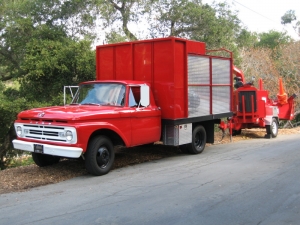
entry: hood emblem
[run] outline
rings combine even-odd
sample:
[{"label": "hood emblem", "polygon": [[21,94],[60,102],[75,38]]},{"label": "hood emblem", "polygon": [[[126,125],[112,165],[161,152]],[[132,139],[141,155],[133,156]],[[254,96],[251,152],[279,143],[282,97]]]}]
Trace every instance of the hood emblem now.
[{"label": "hood emblem", "polygon": [[37,117],[38,116],[39,117],[42,117],[46,114],[44,112],[38,113]]}]

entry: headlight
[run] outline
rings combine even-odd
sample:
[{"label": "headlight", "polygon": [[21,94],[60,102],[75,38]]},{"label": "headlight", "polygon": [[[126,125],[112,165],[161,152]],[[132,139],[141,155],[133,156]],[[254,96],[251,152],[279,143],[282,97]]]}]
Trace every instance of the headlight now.
[{"label": "headlight", "polygon": [[21,126],[17,126],[16,132],[18,136],[21,136],[22,134],[22,130]]},{"label": "headlight", "polygon": [[66,132],[66,139],[67,141],[71,141],[73,139],[73,135],[72,131],[68,130]]}]

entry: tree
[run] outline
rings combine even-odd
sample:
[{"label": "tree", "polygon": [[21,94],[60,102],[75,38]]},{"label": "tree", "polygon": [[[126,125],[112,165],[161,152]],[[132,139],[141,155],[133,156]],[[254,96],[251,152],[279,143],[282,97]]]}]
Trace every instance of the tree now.
[{"label": "tree", "polygon": [[292,22],[297,19],[295,14],[295,10],[288,10],[281,18],[281,24],[288,24]]},{"label": "tree", "polygon": [[265,32],[258,34],[259,38],[259,40],[256,44],[257,47],[265,47],[273,49],[282,44],[286,44],[290,42],[293,39],[285,32],[280,32],[273,30],[268,31],[270,32]]},{"label": "tree", "polygon": [[295,10],[288,10],[281,18],[281,24],[285,25],[290,24],[292,24],[293,29],[295,30],[299,37],[300,35],[300,21],[297,21],[297,18],[295,14]]},{"label": "tree", "polygon": [[[298,95],[299,96],[300,90],[300,43],[299,41],[297,42],[291,42],[287,44],[278,46],[279,50],[276,52],[281,52],[274,58],[279,59],[275,61],[276,65],[281,77],[283,77],[285,83],[288,87],[288,93],[292,94],[294,93]],[[298,97],[296,100],[298,104],[297,105],[297,110],[300,110],[300,98]]]},{"label": "tree", "polygon": [[[42,1],[38,0],[0,0],[0,103],[0,168],[4,169],[11,155],[16,154],[11,149],[11,140],[14,135],[13,123],[16,118],[18,112],[31,108],[48,105],[52,103],[57,104],[62,103],[62,97],[57,93],[62,93],[63,85],[77,83],[84,80],[94,79],[95,64],[94,53],[90,48],[93,35],[92,27],[94,18],[89,13],[91,1],[86,1],[70,0],[66,1],[56,0],[46,0]],[[2,81],[7,81],[12,79],[20,81],[20,91],[16,89],[3,87]]]},{"label": "tree", "polygon": [[171,36],[175,36],[179,37],[192,39],[205,42],[208,49],[227,48],[234,52],[234,55],[236,59],[236,64],[239,64],[238,56],[239,54],[238,49],[238,45],[242,43],[244,36],[242,36],[242,28],[236,12],[232,11],[229,5],[225,2],[211,5],[203,4],[201,0],[159,0],[153,4],[150,16],[151,18],[146,21],[150,21],[150,34],[152,38]]},{"label": "tree", "polygon": [[88,41],[82,41],[76,42],[70,39],[66,39],[58,41],[48,40],[38,40],[34,39],[25,47],[27,49],[22,67],[25,75],[23,79],[20,80],[21,84],[20,89],[21,95],[30,101],[37,100],[41,102],[47,102],[57,104],[62,104],[62,97],[57,100],[58,93],[63,93],[63,85],[76,85],[80,82],[95,79],[95,53],[90,48],[91,43]]},{"label": "tree", "polygon": [[105,35],[110,42],[114,42],[113,36],[109,34],[112,29],[117,40],[123,40],[132,41],[138,39],[136,35],[130,30],[129,26],[132,24],[137,24],[141,22],[144,15],[148,13],[151,5],[155,0],[149,0],[151,1],[143,0],[129,0],[131,1],[125,0],[95,0],[97,8],[100,13],[98,16],[103,22],[104,28],[109,28],[109,31]]},{"label": "tree", "polygon": [[89,11],[92,5],[89,1],[67,0],[69,1],[51,0],[46,0],[42,1],[36,0],[17,0],[13,1],[7,0],[1,0],[0,21],[0,80],[4,81],[24,76],[21,65],[24,61],[24,57],[26,52],[26,48],[33,39],[52,40],[59,41],[68,37],[74,41],[84,37],[93,38],[92,30],[93,22],[94,17],[90,15]]},{"label": "tree", "polygon": [[[25,88],[32,90],[31,95],[37,94],[35,98],[39,98],[42,101],[48,101],[61,91],[64,84],[73,84],[88,78],[93,80],[91,69],[94,70],[94,55],[90,48],[91,40],[93,36],[93,32],[89,30],[93,25],[93,21],[94,17],[89,12],[95,6],[89,1],[84,1],[70,0],[66,1],[54,0],[18,0],[14,1],[2,0],[1,3],[5,10],[1,10],[0,31],[0,80],[5,81],[14,78],[18,78],[21,84],[21,90],[28,99],[34,99]],[[34,86],[46,90],[50,77],[51,79],[53,92],[49,92],[45,98],[34,88],[29,88]],[[84,37],[88,41],[79,41]],[[83,64],[87,65],[83,72]],[[38,81],[41,85],[35,86]],[[55,94],[49,96],[49,93]]]},{"label": "tree", "polygon": [[206,42],[209,47],[219,47],[227,44],[236,38],[240,28],[240,22],[235,13],[231,11],[229,5],[223,3],[215,4],[211,6],[207,4],[202,4],[201,0],[162,0],[155,2],[153,7],[157,11],[154,16],[154,19],[151,25],[151,37],[172,36],[184,37]]},{"label": "tree", "polygon": [[[129,40],[137,40],[139,37],[144,38],[155,38],[173,36],[188,38],[206,42],[209,48],[213,48],[226,47],[232,49],[237,47],[237,37],[241,40],[244,36],[240,36],[241,30],[240,21],[237,16],[236,12],[233,12],[228,4],[224,3],[215,4],[211,6],[207,4],[203,4],[201,0],[153,0],[149,1],[141,0],[133,0],[129,1],[121,0],[97,0],[100,13],[100,17],[104,23],[104,28],[110,28],[111,33],[106,33],[106,41],[111,42]],[[136,25],[140,28],[134,30],[132,25]],[[141,34],[138,38],[137,34]]]},{"label": "tree", "polygon": [[239,33],[236,40],[237,44],[239,48],[251,48],[255,46],[258,41],[258,35],[257,33],[253,33],[243,28],[242,28]]}]

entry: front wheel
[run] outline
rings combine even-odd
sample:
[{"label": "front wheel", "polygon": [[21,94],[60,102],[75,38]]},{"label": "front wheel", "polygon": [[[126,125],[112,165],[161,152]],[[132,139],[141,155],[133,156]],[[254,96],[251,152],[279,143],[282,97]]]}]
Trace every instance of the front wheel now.
[{"label": "front wheel", "polygon": [[192,143],[188,144],[187,147],[188,151],[192,154],[198,154],[202,153],[205,147],[206,143],[206,133],[205,129],[201,124],[193,129],[192,136]]},{"label": "front wheel", "polygon": [[85,164],[86,168],[89,173],[94,175],[99,176],[106,174],[109,172],[113,164],[115,156],[112,142],[105,136],[97,136],[92,139],[89,144],[88,147],[87,151],[85,155]]},{"label": "front wheel", "polygon": [[278,131],[278,124],[276,119],[274,118],[272,118],[272,122],[271,125],[266,125],[266,130],[267,134],[271,134],[273,138],[277,137]]},{"label": "front wheel", "polygon": [[36,165],[40,166],[38,167],[43,167],[55,164],[59,162],[60,158],[61,157],[55,156],[44,154],[36,153],[32,152],[32,158]]}]

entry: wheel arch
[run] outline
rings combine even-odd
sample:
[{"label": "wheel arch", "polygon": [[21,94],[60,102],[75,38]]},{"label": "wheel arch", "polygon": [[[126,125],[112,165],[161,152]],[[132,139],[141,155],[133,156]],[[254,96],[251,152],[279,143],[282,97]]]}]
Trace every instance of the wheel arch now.
[{"label": "wheel arch", "polygon": [[112,130],[111,129],[103,128],[104,129],[99,129],[94,131],[90,136],[88,140],[87,146],[86,150],[88,147],[88,145],[93,138],[100,135],[107,136],[105,137],[109,138],[114,146],[119,145],[125,146],[126,145],[124,141],[119,134]]},{"label": "wheel arch", "polygon": [[277,125],[279,125],[279,117],[277,116],[272,117],[277,121]]}]

